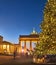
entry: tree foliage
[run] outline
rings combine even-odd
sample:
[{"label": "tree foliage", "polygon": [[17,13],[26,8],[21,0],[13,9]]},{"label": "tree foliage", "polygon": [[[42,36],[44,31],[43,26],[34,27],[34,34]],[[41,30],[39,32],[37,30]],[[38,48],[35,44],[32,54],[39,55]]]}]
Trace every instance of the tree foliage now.
[{"label": "tree foliage", "polygon": [[40,43],[36,44],[36,51],[35,49],[37,55],[38,54],[56,54],[56,0],[48,0],[45,7],[44,11],[43,20],[41,24],[41,26],[42,32],[41,32],[39,37],[40,41]]}]

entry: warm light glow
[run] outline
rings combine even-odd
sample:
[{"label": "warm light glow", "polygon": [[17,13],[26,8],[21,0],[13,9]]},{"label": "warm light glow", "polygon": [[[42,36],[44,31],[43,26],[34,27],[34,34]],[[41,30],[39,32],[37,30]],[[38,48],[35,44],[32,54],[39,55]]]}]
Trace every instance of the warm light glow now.
[{"label": "warm light glow", "polygon": [[6,49],[6,45],[3,45],[3,49]]},{"label": "warm light glow", "polygon": [[9,53],[9,45],[7,45],[7,50]]},{"label": "warm light glow", "polygon": [[24,53],[24,49],[22,49],[22,53]]},{"label": "warm light glow", "polygon": [[33,58],[33,62],[37,61],[35,60],[37,59]]},{"label": "warm light glow", "polygon": [[29,49],[30,49],[30,41],[26,41],[26,48]]},{"label": "warm light glow", "polygon": [[21,46],[24,47],[24,41],[21,41]]}]

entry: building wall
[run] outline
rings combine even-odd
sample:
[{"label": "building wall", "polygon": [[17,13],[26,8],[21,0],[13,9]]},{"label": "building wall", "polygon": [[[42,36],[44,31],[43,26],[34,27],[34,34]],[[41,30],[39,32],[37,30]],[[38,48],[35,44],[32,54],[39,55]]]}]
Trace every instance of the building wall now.
[{"label": "building wall", "polygon": [[[26,53],[28,48],[31,52],[34,48],[33,47],[34,42],[35,44],[39,42],[39,38],[38,35],[28,35],[23,37],[22,35],[19,39],[19,44],[13,44],[6,41],[6,42],[3,41],[3,37],[1,35],[0,38],[0,53],[2,53],[13,54],[13,53],[16,49],[17,53],[21,53],[23,49],[24,51],[24,53]],[[22,47],[23,45],[23,48]]]},{"label": "building wall", "polygon": [[0,37],[0,42],[4,41],[3,40],[3,37],[1,35]]},{"label": "building wall", "polygon": [[0,53],[1,53],[5,54],[3,53],[8,54],[13,54],[14,50],[14,46],[13,45],[9,45],[8,43],[8,45],[4,44],[1,44],[0,47]]},{"label": "building wall", "polygon": [[10,53],[13,54],[14,50],[14,45],[10,45]]},{"label": "building wall", "polygon": [[3,37],[1,35],[0,38],[0,53],[6,54],[4,53],[9,54],[13,54],[14,50],[14,45],[13,44],[6,41],[3,41]]}]

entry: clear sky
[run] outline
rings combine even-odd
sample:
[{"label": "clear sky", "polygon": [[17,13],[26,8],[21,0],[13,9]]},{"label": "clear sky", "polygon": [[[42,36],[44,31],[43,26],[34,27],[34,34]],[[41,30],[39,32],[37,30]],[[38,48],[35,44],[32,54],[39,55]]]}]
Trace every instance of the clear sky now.
[{"label": "clear sky", "polygon": [[26,34],[27,35],[31,33],[34,27],[39,34],[41,30],[40,29],[40,23],[42,22],[43,18],[43,12],[45,4],[47,0],[0,0],[0,36],[1,34],[4,38],[4,40],[15,43],[19,43],[18,42],[19,35],[25,35]]}]

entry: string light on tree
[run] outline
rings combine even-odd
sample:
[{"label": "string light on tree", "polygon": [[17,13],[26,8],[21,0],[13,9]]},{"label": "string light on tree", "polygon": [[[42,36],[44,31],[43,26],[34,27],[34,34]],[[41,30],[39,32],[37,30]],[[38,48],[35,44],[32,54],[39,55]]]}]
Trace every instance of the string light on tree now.
[{"label": "string light on tree", "polygon": [[42,20],[41,26],[42,32],[41,32],[39,37],[40,41],[40,43],[38,44],[36,44],[36,50],[37,54],[41,54],[40,52],[42,52],[42,54],[51,54],[56,54],[56,0],[47,0],[47,2],[44,10],[44,14],[43,21]]}]

